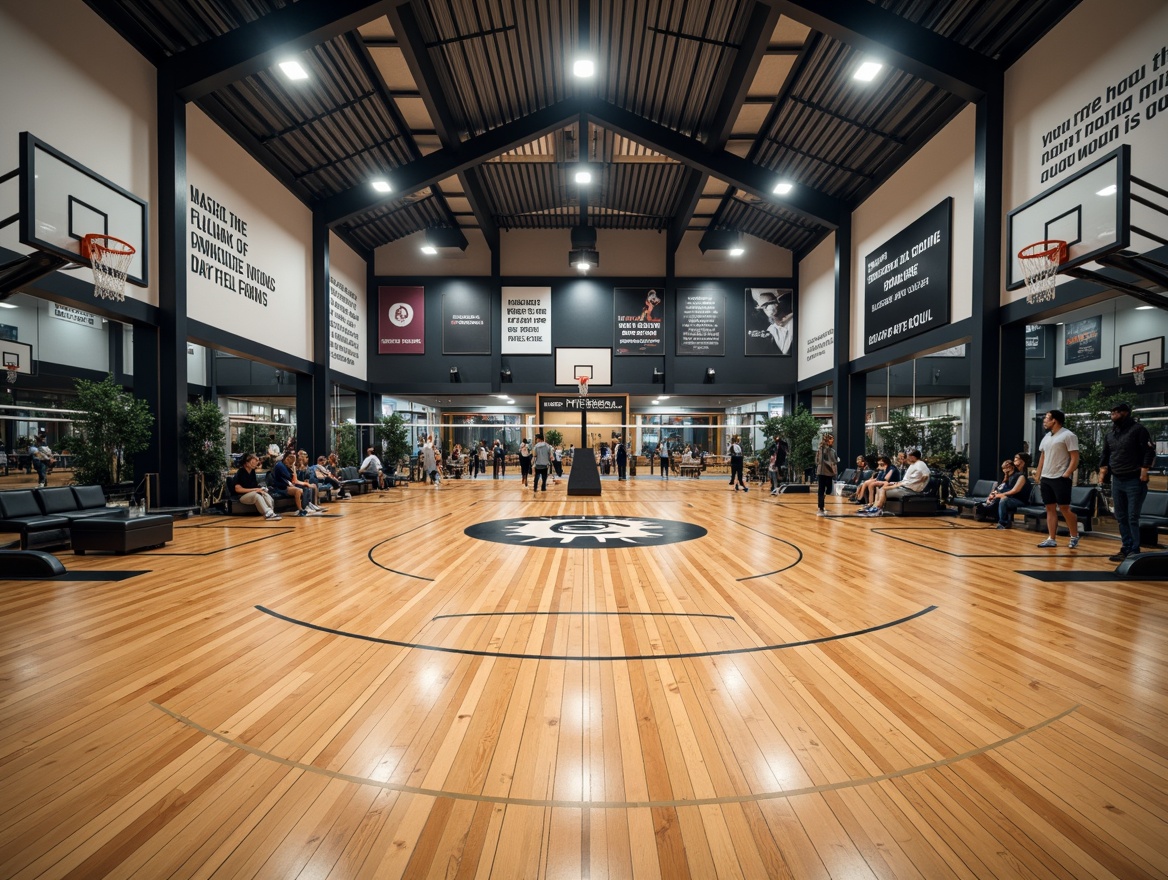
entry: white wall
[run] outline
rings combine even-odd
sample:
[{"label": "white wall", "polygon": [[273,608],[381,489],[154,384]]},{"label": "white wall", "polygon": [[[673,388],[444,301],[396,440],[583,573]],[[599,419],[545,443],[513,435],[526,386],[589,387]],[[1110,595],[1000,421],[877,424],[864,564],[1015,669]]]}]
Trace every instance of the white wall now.
[{"label": "white wall", "polygon": [[946,198],[953,196],[950,322],[955,323],[972,316],[973,207],[975,108],[968,106],[853,213],[853,238],[851,300],[852,325],[849,357],[854,360],[864,355],[865,303],[864,299],[865,257]]},{"label": "white wall", "polygon": [[[1168,44],[1168,5],[1162,0],[1084,0],[1006,73],[1005,83],[1004,208],[1006,212],[1051,187],[1123,143],[1131,144],[1133,174],[1162,187],[1168,184],[1168,70],[1164,59],[1155,70],[1155,60]],[[1055,142],[1074,136],[1074,148],[1044,159],[1044,137],[1069,120],[1069,128]],[[1088,129],[1108,113],[1123,106],[1129,97],[1132,105],[1116,121],[1088,134]],[[1141,212],[1163,236],[1168,230],[1164,220],[1135,205],[1132,213]],[[1002,303],[1024,299],[1026,290],[1006,291],[1003,282]],[[1141,253],[1156,244],[1136,236],[1132,247]],[[1120,95],[1119,87],[1129,76],[1140,81]],[[1091,151],[1094,141],[1110,138],[1114,127],[1115,138]],[[1098,104],[1076,117],[1076,113],[1098,99]],[[1141,89],[1150,90],[1141,100]]]},{"label": "white wall", "polygon": [[[199,235],[204,244],[217,247],[218,259],[198,253],[189,236],[187,244],[188,317],[303,358],[312,358],[311,212],[196,107],[188,107],[188,195],[190,236]],[[217,219],[215,207],[200,208],[190,202],[190,186],[222,206]],[[197,265],[211,275],[207,278],[193,267]],[[216,234],[227,240],[211,241]],[[195,222],[208,225],[200,231]]]},{"label": "white wall", "polygon": [[799,263],[799,295],[797,315],[798,345],[798,380],[802,380],[831,369],[835,362],[835,234],[831,233]]},{"label": "white wall", "polygon": [[368,294],[366,281],[367,269],[366,262],[331,231],[329,241],[330,308],[330,368],[351,377],[361,380],[367,380],[367,361],[369,350],[367,339]]},{"label": "white wall", "polygon": [[678,278],[741,277],[791,277],[794,263],[792,252],[748,235],[741,236],[745,253],[739,257],[730,257],[725,251],[712,251],[702,254],[699,247],[703,232],[691,231],[685,233],[675,256],[675,273]]},{"label": "white wall", "polygon": [[[127,296],[157,305],[156,141],[154,68],[79,0],[55,0],[51,2],[0,3],[0,81],[3,85],[3,106],[0,112],[0,171],[5,172],[19,167],[19,133],[25,130],[150,203],[150,287],[127,286]],[[15,178],[0,186],[0,218],[18,211],[18,184]],[[19,244],[16,224],[0,230],[0,245],[24,253],[31,250]]]}]

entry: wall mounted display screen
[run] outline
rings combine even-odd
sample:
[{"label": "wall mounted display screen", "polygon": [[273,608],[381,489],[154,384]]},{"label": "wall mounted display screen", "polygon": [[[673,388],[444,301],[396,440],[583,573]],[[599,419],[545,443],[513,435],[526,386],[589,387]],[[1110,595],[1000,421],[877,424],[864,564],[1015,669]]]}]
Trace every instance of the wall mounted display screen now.
[{"label": "wall mounted display screen", "polygon": [[485,290],[472,287],[463,287],[457,290],[444,293],[442,297],[443,354],[490,354],[490,298]]}]

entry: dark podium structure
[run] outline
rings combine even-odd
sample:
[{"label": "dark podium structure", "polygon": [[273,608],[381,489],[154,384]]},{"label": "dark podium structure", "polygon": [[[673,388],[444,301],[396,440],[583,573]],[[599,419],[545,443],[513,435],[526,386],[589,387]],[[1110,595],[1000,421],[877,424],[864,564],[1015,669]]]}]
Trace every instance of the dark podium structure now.
[{"label": "dark podium structure", "polygon": [[580,448],[574,455],[568,481],[567,496],[601,496],[601,482],[594,451],[589,448]]}]

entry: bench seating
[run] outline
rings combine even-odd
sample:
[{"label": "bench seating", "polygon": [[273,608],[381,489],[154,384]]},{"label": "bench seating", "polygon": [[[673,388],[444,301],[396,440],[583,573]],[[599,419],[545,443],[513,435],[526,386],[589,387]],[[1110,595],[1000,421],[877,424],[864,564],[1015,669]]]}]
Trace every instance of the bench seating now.
[{"label": "bench seating", "polygon": [[900,498],[887,498],[884,510],[885,514],[907,517],[912,516],[934,516],[953,512],[941,502],[940,494],[944,481],[934,473],[921,493]]},{"label": "bench seating", "polygon": [[[249,514],[262,515],[260,508],[256,505],[244,503],[240,500],[241,496],[235,492],[235,473],[226,477],[226,485],[224,495],[224,507],[227,515],[244,515]],[[297,507],[294,499],[290,497],[272,498],[273,507],[277,513],[284,511],[296,511]],[[259,486],[266,486],[266,474],[257,474]]]},{"label": "bench seating", "polygon": [[[1091,532],[1094,518],[1097,514],[1099,503],[1097,488],[1093,486],[1073,486],[1071,490],[1071,499],[1070,508],[1080,523],[1081,532]],[[1030,504],[1019,508],[1016,512],[1023,515],[1027,528],[1040,532],[1046,530],[1046,510],[1042,500],[1040,486],[1036,484],[1032,490]],[[1062,514],[1060,510],[1057,515],[1062,519]]]},{"label": "bench seating", "polygon": [[1158,545],[1158,537],[1162,528],[1168,527],[1168,492],[1154,491],[1149,491],[1142,506],[1139,524],[1139,537],[1141,546],[1149,546],[1154,547]]},{"label": "bench seating", "polygon": [[844,497],[849,498],[853,497],[861,485],[866,481],[874,476],[875,472],[869,469],[858,471],[854,468],[847,468],[839,475],[839,482],[843,483],[841,492]]},{"label": "bench seating", "polygon": [[126,509],[107,506],[105,496],[100,486],[67,487],[41,488],[32,491],[42,512],[47,516],[60,516],[72,521],[95,517],[125,516]]},{"label": "bench seating", "polygon": [[44,515],[31,489],[0,492],[0,533],[19,533],[20,549],[24,550],[68,544],[70,520],[64,516]]},{"label": "bench seating", "polygon": [[975,508],[986,500],[996,484],[993,480],[977,480],[967,495],[955,497],[951,501],[957,509],[957,515],[960,519],[962,512],[968,510],[972,516],[976,517]]}]

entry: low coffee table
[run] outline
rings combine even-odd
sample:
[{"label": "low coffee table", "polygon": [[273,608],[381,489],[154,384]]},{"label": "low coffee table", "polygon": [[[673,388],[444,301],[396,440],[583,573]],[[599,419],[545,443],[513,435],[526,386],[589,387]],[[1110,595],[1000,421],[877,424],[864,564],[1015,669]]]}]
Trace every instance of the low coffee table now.
[{"label": "low coffee table", "polygon": [[93,517],[74,521],[70,526],[72,548],[75,554],[82,555],[89,550],[108,551],[119,554],[161,546],[173,539],[173,516],[156,514],[132,518]]}]

